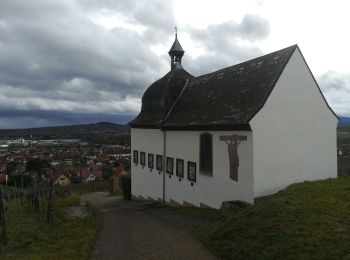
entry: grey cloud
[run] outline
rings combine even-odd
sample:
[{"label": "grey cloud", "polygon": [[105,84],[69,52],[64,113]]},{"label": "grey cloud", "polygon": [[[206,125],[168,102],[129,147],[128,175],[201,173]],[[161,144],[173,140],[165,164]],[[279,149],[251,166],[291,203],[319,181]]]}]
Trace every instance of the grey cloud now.
[{"label": "grey cloud", "polygon": [[135,11],[135,19],[145,26],[155,28],[153,27],[160,28],[164,31],[168,32],[170,26],[175,26],[175,19],[172,12],[172,6],[168,4],[164,4],[164,1],[156,1],[150,4],[146,1]]},{"label": "grey cloud", "polygon": [[270,30],[269,26],[269,22],[261,17],[256,15],[248,14],[249,15],[245,15],[239,28],[241,30],[239,30],[241,37],[245,37],[250,40],[257,40],[266,38],[269,34]]},{"label": "grey cloud", "polygon": [[[96,114],[100,115],[135,114],[140,106],[140,99],[146,87],[169,70],[169,56],[165,53],[161,58],[152,50],[152,46],[166,42],[173,37],[173,27],[176,23],[172,8],[172,1],[155,0],[144,2],[133,0],[103,0],[99,1],[85,0],[62,1],[58,0],[42,1],[0,0],[0,129],[10,124],[10,117],[3,115],[23,111],[14,117],[19,125],[21,117],[24,122],[41,125],[64,122],[54,119],[61,114],[84,115],[83,119]],[[232,21],[217,25],[213,25],[204,30],[189,28],[185,30],[195,42],[207,50],[206,54],[194,59],[188,51],[184,58],[184,66],[190,73],[197,75],[212,71],[258,55],[262,52],[257,48],[237,45],[236,39],[244,39],[252,42],[268,37],[269,27],[267,20],[254,15],[246,15],[240,24]],[[91,21],[94,15],[103,17],[107,14],[117,18],[128,24],[138,26],[144,30],[138,31],[117,26],[109,30]],[[51,113],[49,117],[44,117],[45,113]],[[78,120],[72,115],[73,120]]]},{"label": "grey cloud", "polygon": [[[227,21],[220,24],[210,25],[207,28],[201,29],[187,27],[186,31],[197,46],[201,46],[205,51],[205,53],[196,58],[189,57],[185,56],[183,63],[194,75],[198,75],[209,72],[239,63],[258,56],[262,54],[262,51],[253,44],[259,40],[267,38],[269,34],[269,24],[267,20],[257,15],[246,14],[240,24],[235,21]],[[242,40],[249,42],[251,44],[242,45],[238,43]]]},{"label": "grey cloud", "polygon": [[260,16],[251,14],[248,14],[243,17],[242,23],[238,23],[234,21],[227,21],[220,24],[213,25],[209,25],[206,29],[202,29],[190,28],[187,29],[192,39],[201,43],[201,45],[206,47],[208,51],[213,51],[217,52],[221,50],[226,51],[230,48],[231,45],[236,43],[238,39],[248,40],[252,42],[266,38],[269,34],[269,22]]},{"label": "grey cloud", "polygon": [[[139,107],[139,99],[147,86],[159,76],[159,72],[168,68],[162,68],[164,63],[150,48],[151,44],[158,43],[160,38],[169,38],[170,32],[166,34],[166,26],[175,24],[171,8],[168,2],[156,0],[141,5],[135,1],[69,1],[22,1],[16,0],[6,1],[0,0],[0,97],[1,101],[0,109],[9,108],[16,110],[32,111],[34,119],[36,111],[43,110],[62,111],[80,113],[134,113]],[[96,24],[90,18],[88,14],[107,11],[114,15],[119,16],[131,23],[138,24],[145,27],[149,33],[141,33],[120,27],[109,30]],[[146,13],[154,12],[154,8],[162,11],[161,16],[147,19]],[[8,120],[2,120],[0,124],[0,128],[5,127]]]},{"label": "grey cloud", "polygon": [[[22,77],[12,77],[14,85],[17,78],[22,78],[27,82],[34,79],[33,85],[37,86],[37,79],[48,78],[54,78],[58,80],[80,77],[116,85],[120,84],[129,86],[128,91],[133,91],[136,82],[141,81],[138,77],[142,76],[144,81],[151,81],[155,75],[160,63],[149,48],[149,39],[157,35],[157,31],[164,32],[164,20],[166,16],[169,22],[173,24],[173,16],[170,9],[161,1],[153,1],[157,8],[162,10],[163,18],[151,20],[145,24],[146,18],[142,18],[142,13],[147,13],[150,5],[145,4],[124,15],[143,23],[153,34],[141,36],[136,32],[117,27],[112,30],[107,30],[95,24],[75,10],[75,4],[68,5],[60,1],[50,1],[50,5],[45,1],[24,2],[20,1],[10,1],[1,6],[0,15],[7,25],[1,28],[1,35],[9,35],[6,41],[2,41],[0,68],[8,75],[19,73]],[[116,3],[116,8],[122,5]],[[102,7],[104,1],[100,1]]]},{"label": "grey cloud", "polygon": [[[137,79],[137,73],[142,73],[147,69],[153,69],[159,67],[159,61],[151,53],[147,46],[143,45],[138,36],[134,33],[129,32],[123,29],[116,29],[111,32],[106,30],[102,33],[103,29],[91,24],[86,24],[90,29],[86,32],[82,32],[73,28],[71,29],[67,28],[67,32],[59,32],[48,27],[39,31],[32,28],[17,27],[16,33],[21,35],[21,42],[26,43],[22,45],[9,44],[2,49],[2,63],[0,60],[0,66],[7,75],[14,75],[13,82],[7,82],[15,85],[18,79],[22,79],[27,83],[33,81],[33,86],[38,87],[38,80],[49,78],[53,78],[59,81],[63,80],[68,80],[74,77],[78,77],[85,78],[115,85],[129,85],[129,92],[134,85],[134,79]],[[130,76],[131,73],[136,74],[136,77]],[[143,75],[147,81],[148,75]],[[147,60],[148,64],[141,62]],[[19,78],[16,74],[20,74]]]},{"label": "grey cloud", "polygon": [[102,0],[98,1],[94,0],[79,0],[76,2],[80,5],[81,9],[84,9],[88,11],[94,10],[93,11],[97,10],[95,9],[106,10],[115,10],[126,13],[130,12],[134,12],[136,10],[137,6],[136,0],[117,0],[119,1],[111,0]]},{"label": "grey cloud", "polygon": [[338,115],[349,116],[350,106],[350,74],[344,74],[333,71],[329,71],[317,77],[317,80],[319,85],[327,100],[330,105]]},{"label": "grey cloud", "polygon": [[251,58],[254,58],[262,54],[260,49],[254,48],[245,47],[237,46],[231,46],[232,50],[231,50],[226,53],[211,53],[200,55],[199,57],[193,58],[189,56],[184,57],[183,65],[189,72],[195,76],[198,76],[203,74],[210,73],[219,69],[234,65],[240,62],[245,61]]},{"label": "grey cloud", "polygon": [[350,95],[350,75],[338,73],[334,71],[328,71],[318,77],[318,81],[322,90],[326,92],[334,90],[339,91],[344,91],[349,93]]},{"label": "grey cloud", "polygon": [[17,87],[9,86],[0,86],[0,109],[10,108],[15,110],[17,109],[32,110],[36,109],[62,111],[72,111],[108,113],[128,112],[136,112],[140,106],[138,98],[128,95],[122,96],[117,92],[102,90],[96,90],[93,83],[80,79],[74,79],[73,81],[65,83],[65,86],[56,90],[49,90],[42,92],[34,90],[22,89]]}]

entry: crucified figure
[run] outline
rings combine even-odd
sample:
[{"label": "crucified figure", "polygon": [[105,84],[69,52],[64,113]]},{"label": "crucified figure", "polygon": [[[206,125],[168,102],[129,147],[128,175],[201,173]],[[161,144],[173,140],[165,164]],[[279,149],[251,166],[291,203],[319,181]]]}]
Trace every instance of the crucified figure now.
[{"label": "crucified figure", "polygon": [[238,135],[236,134],[232,134],[234,135],[226,136],[221,136],[218,138],[222,141],[226,141],[225,142],[228,146],[228,150],[230,166],[230,178],[235,181],[238,181],[238,173],[239,161],[238,150],[238,146],[243,140],[245,141],[247,140],[247,136]]}]

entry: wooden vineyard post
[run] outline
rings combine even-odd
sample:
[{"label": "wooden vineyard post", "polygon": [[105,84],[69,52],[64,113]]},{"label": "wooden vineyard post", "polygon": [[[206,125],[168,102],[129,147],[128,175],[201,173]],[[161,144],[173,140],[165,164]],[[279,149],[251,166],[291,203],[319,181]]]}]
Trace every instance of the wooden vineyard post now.
[{"label": "wooden vineyard post", "polygon": [[33,207],[35,211],[39,211],[39,187],[38,178],[38,174],[36,174],[35,177],[33,187]]},{"label": "wooden vineyard post", "polygon": [[15,185],[15,199],[17,202],[17,198],[18,194],[17,196],[18,191],[17,188],[17,183],[15,179],[14,183]]},{"label": "wooden vineyard post", "polygon": [[0,243],[1,243],[3,247],[5,247],[7,242],[6,231],[7,233],[6,224],[6,215],[3,192],[2,185],[0,185],[0,226]]},{"label": "wooden vineyard post", "polygon": [[46,200],[45,193],[45,187],[42,183],[39,187],[40,187],[39,189],[41,201],[42,201],[42,208],[45,215],[45,198]]},{"label": "wooden vineyard post", "polygon": [[54,223],[53,222],[53,208],[52,199],[53,187],[53,183],[51,178],[50,180],[49,193],[48,200],[47,217],[47,222],[50,224]]},{"label": "wooden vineyard post", "polygon": [[23,181],[23,177],[21,177],[21,204],[23,204],[24,189]]}]

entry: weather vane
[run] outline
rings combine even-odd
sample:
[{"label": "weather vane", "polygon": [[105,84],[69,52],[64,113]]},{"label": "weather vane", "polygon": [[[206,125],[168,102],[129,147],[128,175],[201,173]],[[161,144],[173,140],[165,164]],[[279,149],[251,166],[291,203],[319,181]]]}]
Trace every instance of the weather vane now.
[{"label": "weather vane", "polygon": [[177,26],[175,26],[175,34],[177,34]]}]

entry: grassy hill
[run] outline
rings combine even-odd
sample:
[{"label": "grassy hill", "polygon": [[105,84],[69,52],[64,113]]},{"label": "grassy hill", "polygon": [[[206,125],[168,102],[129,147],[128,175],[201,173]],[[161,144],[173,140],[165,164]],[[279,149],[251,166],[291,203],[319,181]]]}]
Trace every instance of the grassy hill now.
[{"label": "grassy hill", "polygon": [[90,251],[94,244],[101,225],[100,221],[94,216],[83,219],[67,217],[64,213],[64,208],[79,205],[81,199],[76,195],[64,198],[58,198],[54,203],[54,224],[48,224],[46,218],[46,211],[40,200],[39,212],[34,212],[27,204],[23,204],[18,200],[14,200],[7,204],[8,209],[6,214],[7,218],[7,247],[0,246],[0,259],[4,260],[35,259],[72,259],[79,260],[88,259]]},{"label": "grassy hill", "polygon": [[223,257],[231,259],[350,259],[350,177],[291,185],[286,189],[274,195],[262,202],[235,215],[230,216],[221,221],[206,226],[197,231],[196,236]]}]

